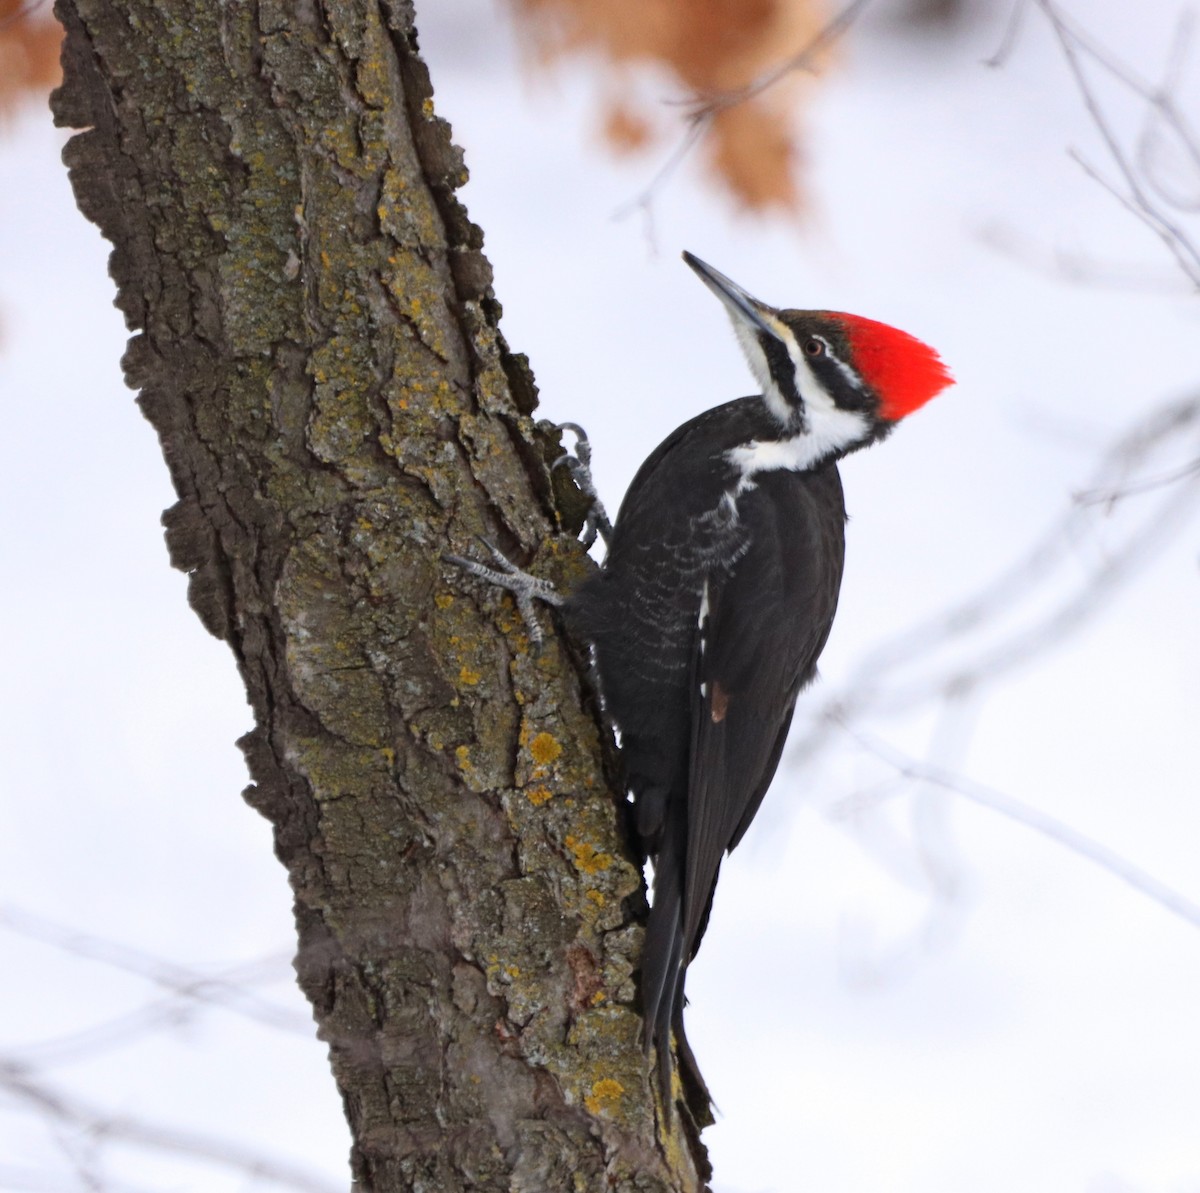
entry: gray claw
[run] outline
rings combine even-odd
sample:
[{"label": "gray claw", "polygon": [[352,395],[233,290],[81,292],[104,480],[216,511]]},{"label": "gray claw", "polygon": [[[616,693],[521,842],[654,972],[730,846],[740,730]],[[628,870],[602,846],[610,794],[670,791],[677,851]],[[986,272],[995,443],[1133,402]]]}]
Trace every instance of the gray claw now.
[{"label": "gray claw", "polygon": [[573,432],[577,440],[574,453],[566,452],[555,461],[551,468],[566,464],[576,485],[589,500],[589,506],[582,533],[582,541],[585,548],[590,548],[599,534],[603,539],[607,548],[611,542],[612,524],[596,490],[590,469],[591,451],[590,442],[583,428],[575,422],[565,422],[559,425],[560,430]]},{"label": "gray claw", "polygon": [[531,641],[540,646],[545,636],[538,621],[535,600],[557,607],[563,604],[564,599],[551,582],[531,575],[515,565],[492,543],[481,537],[480,541],[487,550],[496,566],[490,567],[476,560],[448,553],[443,554],[442,559],[462,568],[471,575],[503,588],[512,593],[519,612],[527,628]]}]

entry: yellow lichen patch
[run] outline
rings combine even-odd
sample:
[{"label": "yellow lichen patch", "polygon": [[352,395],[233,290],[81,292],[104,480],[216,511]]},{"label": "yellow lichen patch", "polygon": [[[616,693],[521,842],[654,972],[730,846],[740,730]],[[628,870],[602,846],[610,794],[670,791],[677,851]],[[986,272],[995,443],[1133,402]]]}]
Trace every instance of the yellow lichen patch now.
[{"label": "yellow lichen patch", "polygon": [[548,767],[562,754],[562,747],[552,735],[544,731],[537,734],[529,744],[530,753],[537,766]]},{"label": "yellow lichen patch", "polygon": [[590,843],[580,841],[572,836],[566,836],[565,843],[572,853],[576,867],[586,874],[593,875],[608,868],[612,865],[613,859],[610,854],[597,851]]},{"label": "yellow lichen patch", "polygon": [[586,1108],[592,1115],[611,1114],[617,1109],[621,1096],[624,1092],[624,1086],[618,1081],[612,1078],[603,1078],[594,1083],[590,1094],[586,1096],[584,1100]]},{"label": "yellow lichen patch", "polygon": [[452,594],[445,593],[435,595],[434,600],[435,606],[440,610],[445,610],[451,607],[454,603],[454,598]]},{"label": "yellow lichen patch", "polygon": [[553,793],[544,787],[531,787],[526,793],[527,798],[535,807],[539,807],[547,802],[553,797]]},{"label": "yellow lichen patch", "polygon": [[466,772],[474,769],[470,756],[470,747],[464,744],[456,747],[455,754],[457,763],[461,771]]},{"label": "yellow lichen patch", "polygon": [[460,669],[459,676],[459,681],[466,685],[473,686],[478,684],[482,677],[482,673],[471,668],[464,664]]},{"label": "yellow lichen patch", "polygon": [[358,63],[357,80],[360,93],[365,101],[372,107],[379,108],[385,104],[388,75],[379,55],[380,30],[375,24],[369,31],[368,38],[367,53]]},{"label": "yellow lichen patch", "polygon": [[607,903],[607,896],[601,891],[594,889],[588,889],[585,894],[585,898],[591,902],[599,908],[605,907]]},{"label": "yellow lichen patch", "polygon": [[380,752],[389,767],[395,766],[395,750],[390,747],[382,747]]},{"label": "yellow lichen patch", "polygon": [[607,993],[603,990],[597,990],[591,997],[590,1002],[592,1006],[598,1006],[607,1000]]}]

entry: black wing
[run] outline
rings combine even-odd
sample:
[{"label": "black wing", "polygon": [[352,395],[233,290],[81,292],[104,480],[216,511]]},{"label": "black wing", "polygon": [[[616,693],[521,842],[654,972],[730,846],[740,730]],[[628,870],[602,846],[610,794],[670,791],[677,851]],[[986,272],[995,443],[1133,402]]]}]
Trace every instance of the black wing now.
[{"label": "black wing", "polygon": [[749,533],[749,548],[728,574],[715,574],[708,584],[707,609],[698,642],[697,682],[692,693],[692,731],[687,802],[687,838],[681,921],[685,965],[696,952],[704,929],[722,857],[738,843],[758,809],[777,768],[799,691],[811,680],[835,615],[844,557],[844,504],[835,468],[815,473],[775,473],[760,477],[756,488],[739,499],[739,511]]},{"label": "black wing", "polygon": [[592,643],[607,709],[622,732],[622,754],[635,803],[634,834],[639,850],[655,859],[654,897],[641,961],[646,1048],[656,1044],[664,1105],[671,1099],[671,1034],[678,1044],[685,1091],[698,1121],[708,1121],[708,1097],[682,1029],[683,985],[687,966],[699,945],[722,856],[739,841],[760,804],[778,764],[798,691],[811,677],[832,620],[841,578],[844,512],[840,482],[833,464],[814,473],[760,473],[752,487],[737,493],[738,471],[727,461],[729,449],[778,433],[760,398],[747,398],[707,412],[679,428],[644,462],[621,506],[606,564],[569,599],[565,610],[575,632]]}]

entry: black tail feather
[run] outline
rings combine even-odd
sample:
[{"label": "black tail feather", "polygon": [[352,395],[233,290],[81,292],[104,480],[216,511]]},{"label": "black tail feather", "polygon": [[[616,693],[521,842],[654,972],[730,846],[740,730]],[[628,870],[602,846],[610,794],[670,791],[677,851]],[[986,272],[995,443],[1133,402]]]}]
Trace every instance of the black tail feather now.
[{"label": "black tail feather", "polygon": [[647,1055],[652,1047],[657,1050],[657,1066],[664,1107],[671,1103],[671,1032],[674,1005],[679,985],[682,944],[681,914],[682,884],[676,849],[668,846],[661,849],[656,860],[653,902],[648,920],[642,959],[643,1045]]},{"label": "black tail feather", "polygon": [[670,1115],[674,1104],[672,1038],[674,1033],[685,1105],[699,1128],[713,1123],[711,1098],[683,1029],[684,985],[687,962],[684,944],[682,918],[682,876],[676,849],[665,843],[656,860],[653,903],[648,920],[642,960],[643,1044],[647,1055],[653,1047],[656,1052],[656,1071],[664,1113]]},{"label": "black tail feather", "polygon": [[663,870],[656,875],[654,898],[648,920],[642,959],[642,976],[641,983],[644,1019],[644,1044],[647,1050],[653,1045],[661,1022],[660,1008],[666,1004],[668,1016],[666,1022],[670,1024],[670,1008],[673,1003],[681,941],[680,893],[678,887],[663,880]]},{"label": "black tail feather", "polygon": [[675,1002],[682,986],[681,950],[682,938],[677,930],[673,943],[666,987],[663,991],[654,1014],[653,1030],[660,1094],[665,1113],[669,1115],[674,1101],[672,1083],[673,1060],[672,1055],[672,1027],[675,1020]]}]

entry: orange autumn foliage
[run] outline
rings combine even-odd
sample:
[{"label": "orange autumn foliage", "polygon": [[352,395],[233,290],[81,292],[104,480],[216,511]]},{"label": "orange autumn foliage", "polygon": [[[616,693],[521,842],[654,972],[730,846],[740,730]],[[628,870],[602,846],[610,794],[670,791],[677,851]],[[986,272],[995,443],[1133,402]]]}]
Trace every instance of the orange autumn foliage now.
[{"label": "orange autumn foliage", "polygon": [[41,95],[57,84],[60,78],[59,51],[62,38],[62,28],[53,18],[48,0],[39,3],[28,0],[0,0],[0,113],[12,110],[21,99]]},{"label": "orange autumn foliage", "polygon": [[[611,65],[601,123],[606,141],[620,152],[640,151],[663,139],[680,136],[680,110],[648,100],[631,84],[638,67],[655,66],[669,70],[689,96],[702,100],[734,93],[804,47],[822,27],[826,14],[816,0],[508,0],[543,64],[574,52],[598,49]],[[741,205],[752,210],[800,208],[797,168],[800,152],[795,125],[798,94],[808,76],[792,73],[758,96],[715,110],[704,140],[709,166]],[[58,83],[61,28],[52,17],[49,0],[0,0],[0,113],[13,108],[23,97],[40,95]]]},{"label": "orange autumn foliage", "polygon": [[[641,101],[632,83],[634,71],[646,65],[666,68],[697,101],[738,91],[804,48],[822,28],[827,14],[814,0],[508,0],[542,63],[585,50],[600,51],[612,68],[602,126],[610,144],[622,151],[641,149],[657,138],[679,134],[678,110]],[[799,150],[793,119],[804,77],[795,71],[759,95],[716,110],[704,139],[710,166],[741,204],[751,209],[800,207],[796,168]]]}]

